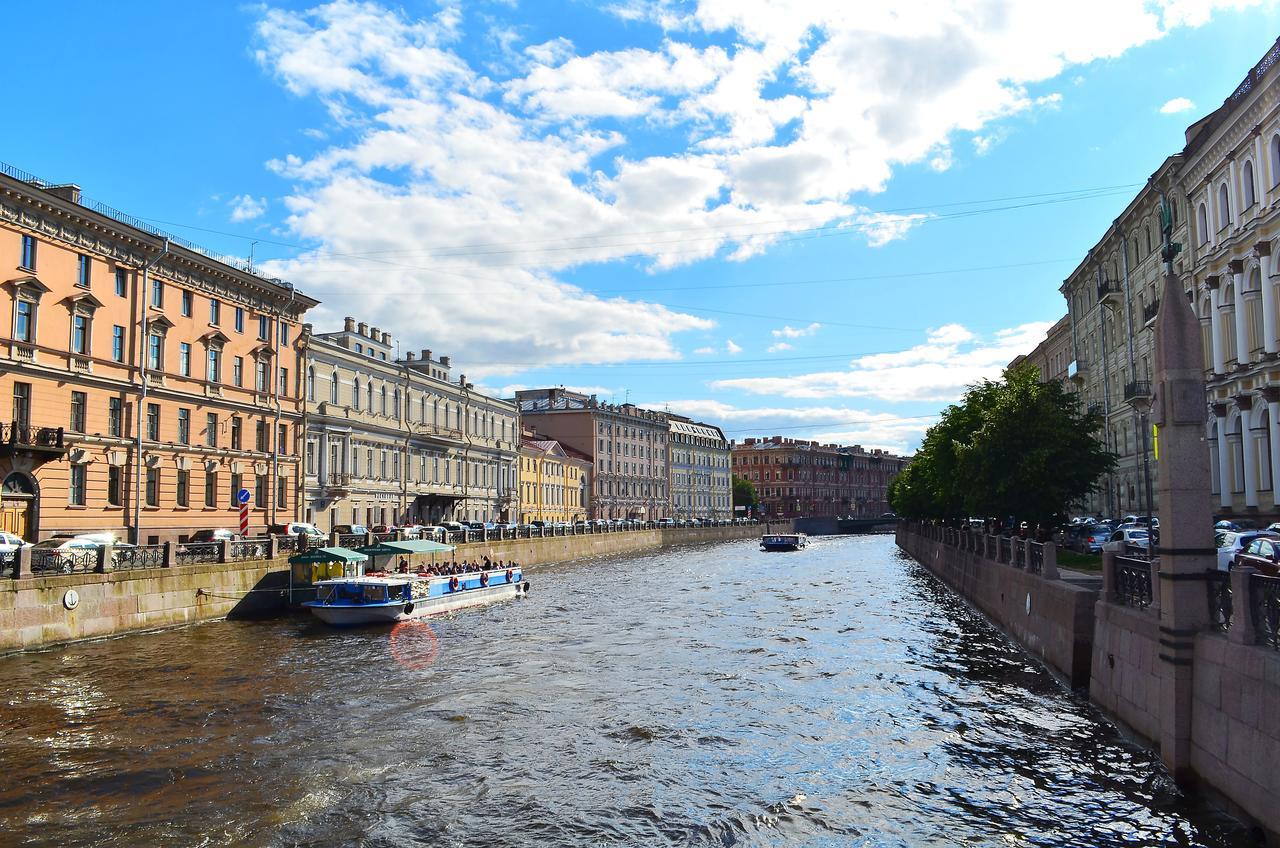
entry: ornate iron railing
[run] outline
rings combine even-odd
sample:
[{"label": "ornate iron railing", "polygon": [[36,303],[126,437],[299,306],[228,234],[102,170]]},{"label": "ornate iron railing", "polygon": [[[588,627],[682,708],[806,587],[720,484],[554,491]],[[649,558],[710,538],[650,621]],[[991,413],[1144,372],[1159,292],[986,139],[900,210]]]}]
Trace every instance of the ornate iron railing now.
[{"label": "ornate iron railing", "polygon": [[1255,574],[1250,576],[1250,592],[1251,610],[1258,643],[1280,651],[1280,578]]},{"label": "ornate iron railing", "polygon": [[175,560],[178,565],[188,565],[206,563],[217,563],[219,560],[222,544],[218,542],[205,542],[201,543],[187,543],[179,546],[175,554]]},{"label": "ornate iron railing", "polygon": [[1213,629],[1220,632],[1226,632],[1231,626],[1233,615],[1233,599],[1228,572],[1213,569],[1206,573],[1206,586],[1210,624]]},{"label": "ornate iron railing", "polygon": [[277,553],[296,553],[299,549],[299,535],[278,535],[274,537],[276,544],[276,549]]},{"label": "ornate iron railing", "polygon": [[1151,576],[1151,566],[1149,562],[1121,557],[1116,557],[1114,574],[1114,600],[1123,605],[1136,608],[1145,608],[1151,605],[1153,597],[1153,590]]},{"label": "ornate iron railing", "polygon": [[0,576],[11,576],[15,575],[17,556],[17,551],[11,551],[9,552],[0,552]]},{"label": "ornate iron railing", "polygon": [[1008,537],[1000,537],[999,542],[999,552],[998,561],[1006,564],[1011,562],[1012,556],[1012,540]]},{"label": "ornate iron railing", "polygon": [[1126,402],[1140,397],[1150,397],[1152,393],[1151,385],[1150,381],[1140,380],[1142,381],[1131,381],[1125,384],[1123,396]]},{"label": "ornate iron railing", "polygon": [[385,532],[383,533],[376,533],[372,534],[373,541],[376,543],[395,541],[396,537],[396,532]]},{"label": "ornate iron railing", "polygon": [[1027,569],[1029,573],[1040,574],[1043,572],[1044,552],[1044,544],[1037,542],[1030,542],[1027,563]]},{"label": "ornate iron railing", "polygon": [[0,424],[0,443],[12,445],[58,449],[64,448],[64,429],[60,427],[38,427],[19,422],[12,422],[5,424]]},{"label": "ornate iron railing", "polygon": [[112,568],[116,570],[122,570],[148,568],[160,568],[165,566],[165,545],[119,546],[112,549]]},{"label": "ornate iron railing", "polygon": [[1026,567],[1026,547],[1025,540],[1019,539],[1012,540],[1013,556],[1013,565],[1017,568],[1022,569]]},{"label": "ornate iron railing", "polygon": [[37,549],[32,551],[31,568],[33,574],[84,573],[96,571],[99,552],[95,549],[71,549],[67,550],[49,549]]},{"label": "ornate iron railing", "polygon": [[266,539],[247,539],[230,542],[228,555],[230,560],[235,561],[262,559],[266,557],[270,541]]},{"label": "ornate iron railing", "polygon": [[361,533],[347,533],[345,534],[338,534],[338,546],[346,548],[350,548],[363,547],[365,543],[365,534]]},{"label": "ornate iron railing", "polygon": [[1160,299],[1154,299],[1151,303],[1143,306],[1143,321],[1144,325],[1151,322],[1157,317],[1160,305]]}]

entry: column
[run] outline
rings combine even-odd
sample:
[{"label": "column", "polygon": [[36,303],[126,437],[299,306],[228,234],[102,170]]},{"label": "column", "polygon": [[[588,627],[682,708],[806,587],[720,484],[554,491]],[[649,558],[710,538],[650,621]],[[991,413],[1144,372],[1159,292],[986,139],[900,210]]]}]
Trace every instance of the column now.
[{"label": "column", "polygon": [[1211,304],[1210,315],[1213,370],[1216,375],[1225,374],[1226,370],[1222,325],[1222,320],[1220,312],[1221,301],[1220,290],[1220,279],[1218,275],[1211,275],[1206,278],[1206,282],[1210,290]]},{"label": "column", "polygon": [[1267,404],[1271,453],[1270,459],[1272,487],[1272,498],[1275,505],[1280,506],[1280,475],[1280,450],[1280,387],[1271,386],[1263,389],[1262,394]]},{"label": "column", "polygon": [[1230,508],[1232,504],[1231,494],[1232,486],[1232,480],[1231,467],[1233,463],[1226,432],[1226,416],[1227,410],[1225,404],[1213,404],[1212,408],[1216,421],[1216,430],[1217,434],[1220,495],[1220,507],[1225,508]]},{"label": "column", "polygon": [[1268,204],[1268,191],[1271,180],[1267,176],[1266,164],[1264,158],[1264,147],[1259,126],[1255,127],[1253,132],[1254,142],[1254,163],[1255,194],[1259,205],[1256,214],[1260,216]]},{"label": "column", "polygon": [[1235,259],[1229,261],[1229,269],[1232,275],[1234,291],[1235,326],[1236,349],[1238,366],[1248,365],[1250,361],[1250,347],[1248,339],[1248,322],[1243,285],[1243,260]]},{"label": "column", "polygon": [[1267,355],[1271,356],[1280,352],[1280,346],[1277,342],[1276,335],[1277,327],[1276,302],[1270,279],[1271,265],[1271,246],[1269,241],[1260,241],[1254,245],[1254,253],[1258,257],[1260,268],[1260,279],[1263,313],[1264,350]]},{"label": "column", "polygon": [[1245,507],[1257,508],[1258,504],[1257,485],[1257,467],[1255,441],[1249,422],[1253,399],[1251,395],[1243,394],[1235,396],[1235,401],[1240,413],[1245,496]]}]

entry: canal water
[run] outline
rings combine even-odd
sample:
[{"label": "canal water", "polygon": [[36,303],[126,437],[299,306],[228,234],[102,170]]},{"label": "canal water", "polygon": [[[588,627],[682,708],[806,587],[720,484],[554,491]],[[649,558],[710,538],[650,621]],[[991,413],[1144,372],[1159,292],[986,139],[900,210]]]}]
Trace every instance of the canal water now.
[{"label": "canal water", "polygon": [[732,846],[737,845],[928,846],[1251,845],[1236,822],[1180,798],[1152,755],[1132,745],[883,536],[821,538],[803,553],[763,554],[753,542],[733,542],[535,569],[529,598],[399,628],[333,632],[302,617],[258,623],[222,622],[0,658],[0,840],[6,845]]}]

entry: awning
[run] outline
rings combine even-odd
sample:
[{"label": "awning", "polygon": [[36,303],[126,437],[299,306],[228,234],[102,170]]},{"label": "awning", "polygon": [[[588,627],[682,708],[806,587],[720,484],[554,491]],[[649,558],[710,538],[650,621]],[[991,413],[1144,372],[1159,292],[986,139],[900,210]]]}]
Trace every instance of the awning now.
[{"label": "awning", "polygon": [[368,560],[368,555],[363,552],[340,547],[327,547],[316,549],[311,549],[288,558],[290,563],[351,562],[362,562]]},{"label": "awning", "polygon": [[427,540],[405,540],[401,541],[386,541],[363,547],[358,549],[361,553],[376,557],[388,555],[407,554],[441,553],[455,551],[454,546]]}]

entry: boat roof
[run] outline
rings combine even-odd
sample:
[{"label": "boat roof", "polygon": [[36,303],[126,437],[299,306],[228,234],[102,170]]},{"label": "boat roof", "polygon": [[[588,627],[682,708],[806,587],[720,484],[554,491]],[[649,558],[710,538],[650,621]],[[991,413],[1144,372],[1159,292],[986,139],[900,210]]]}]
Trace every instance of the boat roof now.
[{"label": "boat roof", "polygon": [[368,560],[368,555],[362,552],[340,547],[326,547],[315,549],[310,549],[302,553],[296,554],[288,559],[290,563],[348,562],[362,562]]},{"label": "boat roof", "polygon": [[428,540],[405,540],[401,541],[386,541],[377,543],[357,549],[360,553],[375,556],[402,554],[450,552],[456,550],[455,546],[440,543]]}]

